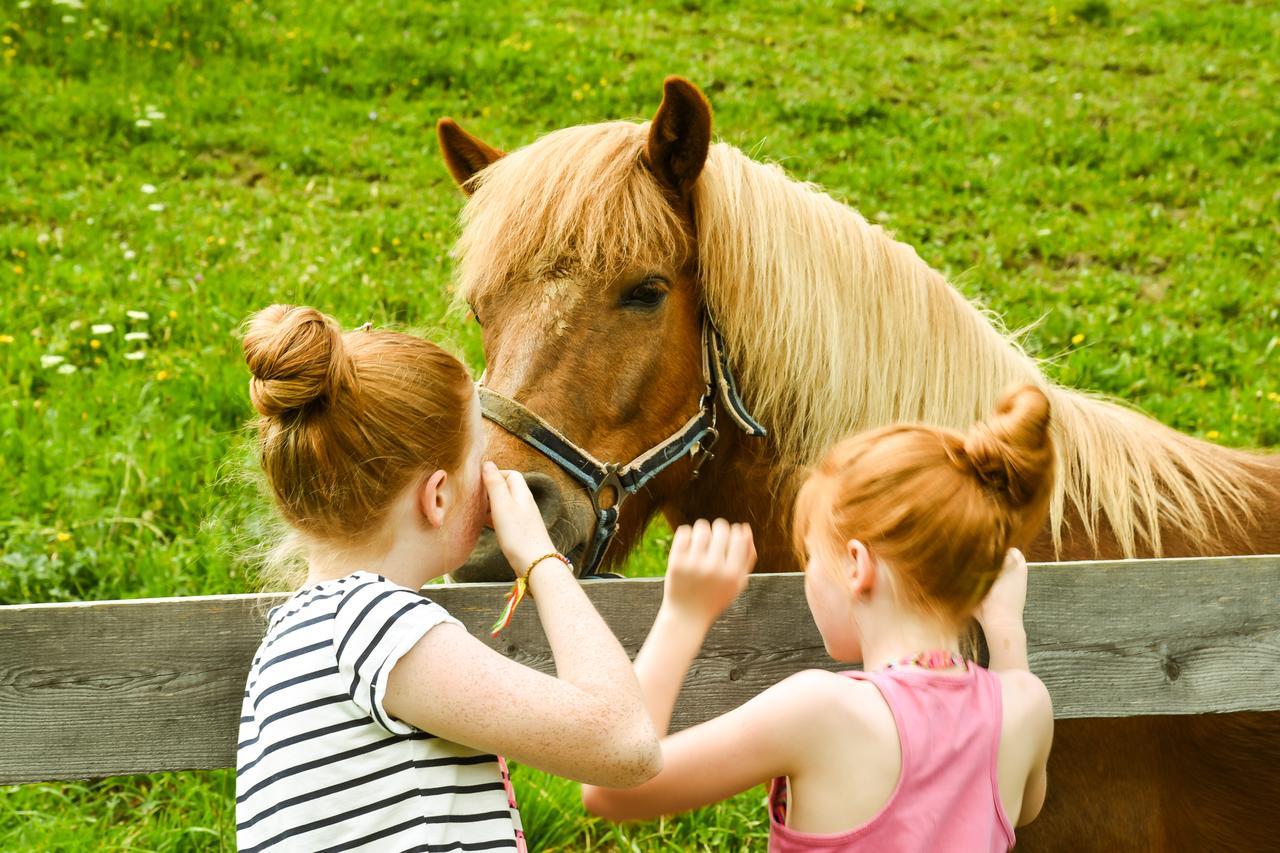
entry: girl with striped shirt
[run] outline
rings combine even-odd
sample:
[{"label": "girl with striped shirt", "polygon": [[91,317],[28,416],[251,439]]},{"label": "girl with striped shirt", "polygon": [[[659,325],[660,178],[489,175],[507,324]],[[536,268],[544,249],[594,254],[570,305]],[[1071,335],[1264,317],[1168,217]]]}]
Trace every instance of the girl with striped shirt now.
[{"label": "girl with striped shirt", "polygon": [[[304,587],[274,611],[247,680],[240,723],[237,763],[236,837],[241,850],[407,850],[440,852],[524,849],[519,819],[500,755],[573,779],[614,787],[640,784],[660,770],[660,751],[627,655],[586,598],[568,565],[554,549],[523,477],[484,462],[479,403],[466,368],[439,347],[408,335],[366,329],[343,334],[334,320],[310,308],[275,305],[253,316],[242,346],[251,372],[250,397],[258,413],[259,457],[276,505],[308,557]],[[556,678],[508,660],[471,636],[452,616],[417,590],[465,561],[489,515],[499,542],[517,575],[525,577],[555,658]]]}]

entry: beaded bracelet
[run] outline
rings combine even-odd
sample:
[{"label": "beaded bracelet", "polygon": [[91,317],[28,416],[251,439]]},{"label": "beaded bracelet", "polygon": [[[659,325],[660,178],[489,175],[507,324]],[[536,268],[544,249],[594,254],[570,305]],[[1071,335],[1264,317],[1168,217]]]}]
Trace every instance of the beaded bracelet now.
[{"label": "beaded bracelet", "polygon": [[560,561],[572,572],[573,568],[571,561],[563,555],[557,552],[551,552],[532,561],[524,574],[517,577],[511,589],[506,596],[506,603],[502,612],[496,622],[491,626],[490,635],[495,637],[508,626],[518,605],[528,593],[528,580],[534,569],[540,564],[548,560],[553,559]]}]

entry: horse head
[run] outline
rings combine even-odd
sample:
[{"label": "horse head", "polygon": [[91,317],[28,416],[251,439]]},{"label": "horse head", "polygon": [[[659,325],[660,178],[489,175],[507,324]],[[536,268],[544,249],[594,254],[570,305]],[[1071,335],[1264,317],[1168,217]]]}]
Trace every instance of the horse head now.
[{"label": "horse head", "polygon": [[[616,533],[605,560],[614,563],[630,549],[651,516],[693,477],[719,436],[706,400],[704,303],[698,285],[691,193],[706,160],[711,137],[711,110],[703,94],[688,81],[668,78],[661,104],[649,125],[618,122],[563,129],[508,154],[483,142],[446,118],[437,124],[446,165],[468,197],[458,248],[458,291],[481,326],[487,368],[485,376],[488,452],[497,464],[524,472],[556,545],[589,572],[600,541],[601,516],[616,514]],[[465,581],[510,578],[510,569],[489,535],[457,576]],[[596,490],[552,459],[576,452],[605,467]],[[658,447],[663,454],[639,488],[627,489],[624,466]],[[540,432],[555,448],[532,445],[522,427]]]}]

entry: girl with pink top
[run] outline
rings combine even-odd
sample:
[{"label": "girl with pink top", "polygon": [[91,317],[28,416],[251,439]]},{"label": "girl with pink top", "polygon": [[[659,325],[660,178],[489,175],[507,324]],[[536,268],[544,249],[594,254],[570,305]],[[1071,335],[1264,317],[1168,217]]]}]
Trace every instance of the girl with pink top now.
[{"label": "girl with pink top", "polygon": [[[1053,472],[1048,400],[1040,390],[1027,386],[1005,395],[992,418],[964,433],[921,425],[892,426],[851,437],[833,447],[800,488],[794,515],[794,539],[806,557],[805,595],[828,652],[837,662],[863,662],[864,671],[798,673],[719,718],[662,739],[663,771],[635,789],[582,787],[587,810],[614,820],[651,818],[707,805],[769,780],[770,851],[1006,851],[1015,844],[1014,826],[1034,820],[1044,801],[1053,719],[1047,688],[1028,670],[1022,614],[1028,573],[1020,551],[1045,524]],[[649,714],[659,733],[665,735],[680,686],[710,626],[744,587],[754,558],[749,529],[720,521],[679,528],[673,543],[663,605],[635,666]],[[988,669],[961,657],[961,637],[973,617],[980,623],[991,651]]]}]

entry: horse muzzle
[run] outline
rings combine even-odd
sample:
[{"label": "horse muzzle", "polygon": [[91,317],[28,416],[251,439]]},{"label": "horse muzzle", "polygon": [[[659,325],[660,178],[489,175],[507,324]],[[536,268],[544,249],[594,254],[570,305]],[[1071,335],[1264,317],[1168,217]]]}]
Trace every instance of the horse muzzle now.
[{"label": "horse muzzle", "polygon": [[[586,548],[593,531],[593,519],[590,505],[576,507],[577,501],[566,500],[559,484],[549,475],[539,472],[525,472],[523,476],[538,506],[554,547],[572,560],[576,571],[580,574]],[[464,583],[481,582],[507,582],[513,579],[514,573],[499,545],[492,529],[485,528],[466,563],[451,573],[451,579]]]}]

